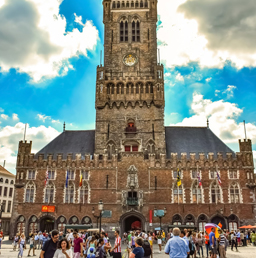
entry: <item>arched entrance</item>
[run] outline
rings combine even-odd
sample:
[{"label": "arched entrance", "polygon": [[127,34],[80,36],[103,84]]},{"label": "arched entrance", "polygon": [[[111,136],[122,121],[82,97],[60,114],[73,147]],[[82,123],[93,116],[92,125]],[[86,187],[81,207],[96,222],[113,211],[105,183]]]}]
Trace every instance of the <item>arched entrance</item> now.
[{"label": "arched entrance", "polygon": [[130,231],[131,230],[145,230],[145,223],[146,221],[144,216],[139,212],[135,211],[131,211],[131,212],[126,213],[121,216],[120,219],[121,233]]},{"label": "arched entrance", "polygon": [[217,224],[217,226],[220,222],[222,225],[222,229],[227,229],[227,226],[225,218],[219,215],[217,215],[213,217],[212,216],[211,223]]},{"label": "arched entrance", "polygon": [[48,233],[52,231],[53,230],[55,225],[55,221],[53,217],[47,216],[42,218],[41,217],[40,224],[40,231],[44,232],[48,232]]}]

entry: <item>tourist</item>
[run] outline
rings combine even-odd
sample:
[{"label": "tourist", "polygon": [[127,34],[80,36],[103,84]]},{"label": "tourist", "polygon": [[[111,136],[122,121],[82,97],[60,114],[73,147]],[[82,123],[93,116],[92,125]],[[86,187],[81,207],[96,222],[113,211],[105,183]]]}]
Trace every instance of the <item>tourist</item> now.
[{"label": "tourist", "polygon": [[40,254],[40,258],[52,258],[54,254],[57,249],[57,247],[59,236],[59,231],[57,230],[53,230],[51,233],[51,239],[46,241],[43,246],[42,250]]},{"label": "tourist", "polygon": [[217,252],[217,244],[215,234],[215,228],[213,228],[215,227],[211,228],[211,232],[209,235],[210,251],[211,251],[211,258],[216,258]]},{"label": "tourist", "polygon": [[97,246],[95,256],[97,258],[104,258],[104,254],[105,252],[103,246],[104,248],[104,239],[102,238],[100,238],[98,243]]},{"label": "tourist", "polygon": [[162,239],[162,243],[165,244],[166,244],[165,234],[164,230],[162,230],[162,234],[161,235]]},{"label": "tourist", "polygon": [[159,247],[159,253],[161,253],[162,242],[161,231],[158,231],[157,238],[157,243]]},{"label": "tourist", "polygon": [[35,233],[34,236],[34,248],[37,249],[38,248],[39,250],[39,233]]},{"label": "tourist", "polygon": [[143,258],[144,256],[144,250],[142,246],[143,244],[143,239],[141,237],[137,237],[139,238],[136,238],[135,243],[135,247],[132,251],[132,249],[128,249],[129,257],[130,258]]},{"label": "tourist", "polygon": [[43,242],[44,236],[41,231],[40,233],[39,231],[39,249],[42,249],[43,245]]},{"label": "tourist", "polygon": [[63,232],[60,232],[59,235],[59,241],[61,241],[64,237],[63,236]]},{"label": "tourist", "polygon": [[13,251],[17,251],[16,250],[18,243],[19,239],[19,235],[17,233],[16,236],[14,238],[13,247]]},{"label": "tourist", "polygon": [[79,258],[81,254],[82,257],[83,255],[83,240],[79,235],[77,231],[74,231],[73,233],[74,241],[73,239],[74,254],[74,258]]},{"label": "tourist", "polygon": [[149,240],[145,239],[143,242],[142,247],[144,251],[144,258],[150,258],[151,255],[152,257],[152,248],[150,243]]},{"label": "tourist", "polygon": [[173,231],[173,238],[169,239],[165,247],[165,254],[168,254],[170,257],[171,258],[177,257],[182,258],[187,258],[187,255],[191,252],[187,243],[184,239],[180,237],[180,233],[181,233],[179,228],[174,228]]},{"label": "tourist", "polygon": [[219,240],[219,250],[220,258],[226,258],[226,250],[225,252],[226,244],[226,238],[222,231],[222,230],[219,229],[218,231],[219,235],[218,242]]},{"label": "tourist", "polygon": [[197,249],[199,257],[200,257],[200,251],[201,249],[202,257],[204,256],[203,253],[203,240],[200,233],[199,233],[197,237]]},{"label": "tourist", "polygon": [[241,235],[240,230],[238,230],[236,231],[237,245],[240,246],[241,246]]},{"label": "tourist", "polygon": [[210,257],[209,256],[210,243],[209,242],[209,235],[206,231],[205,234],[205,238],[204,236],[205,240],[205,244],[207,257],[206,258]]},{"label": "tourist", "polygon": [[30,251],[33,250],[33,256],[35,256],[35,243],[34,234],[31,234],[29,241],[29,247],[28,256],[30,256]]},{"label": "tourist", "polygon": [[73,258],[73,253],[71,249],[70,248],[70,244],[66,238],[62,238],[58,243],[58,248],[55,252],[53,258]]},{"label": "tourist", "polygon": [[128,238],[128,245],[130,249],[132,246],[132,238],[131,240],[132,236],[132,232],[130,232],[127,238]]},{"label": "tourist", "polygon": [[235,233],[233,230],[231,233],[231,251],[233,251],[233,247],[235,246],[237,252],[238,252],[237,245],[237,239],[235,238],[237,238]]},{"label": "tourist", "polygon": [[[22,258],[23,256],[23,250],[26,249],[26,241],[24,233],[22,233],[20,239],[19,238],[19,242],[18,244],[20,249],[18,254],[18,258],[20,257]],[[43,258],[45,257],[40,257]]]},{"label": "tourist", "polygon": [[115,243],[114,248],[110,251],[112,252],[113,250],[113,258],[121,258],[121,239],[119,235],[119,231],[117,229],[115,232]]},{"label": "tourist", "polygon": [[196,250],[194,250],[194,252],[192,256],[193,257],[194,255],[194,258],[196,258],[197,248],[198,244],[197,243],[196,232],[192,232],[191,238],[192,240],[192,245],[193,243],[196,248]]},{"label": "tourist", "polygon": [[134,232],[132,232],[131,241],[132,243],[131,248],[134,249],[135,247],[135,236]]},{"label": "tourist", "polygon": [[[192,246],[187,237],[186,238],[186,234],[185,230],[183,230],[185,231],[181,230],[180,235],[180,237],[184,239],[186,242],[188,246],[191,253],[191,249]],[[187,258],[189,258],[190,254],[190,253],[188,255],[187,253]]]},{"label": "tourist", "polygon": [[153,236],[151,232],[149,232],[148,235],[148,237],[149,235],[148,240],[150,244],[151,250],[151,258],[153,258]]}]

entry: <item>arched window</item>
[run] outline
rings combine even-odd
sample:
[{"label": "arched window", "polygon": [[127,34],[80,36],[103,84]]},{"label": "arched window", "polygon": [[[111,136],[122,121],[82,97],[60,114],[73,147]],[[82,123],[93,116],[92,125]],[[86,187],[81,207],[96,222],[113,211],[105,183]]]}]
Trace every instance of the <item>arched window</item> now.
[{"label": "arched window", "polygon": [[38,224],[37,221],[38,223],[37,218],[36,216],[32,216],[29,221],[29,233],[36,233],[37,231],[37,226]]},{"label": "arched window", "polygon": [[177,214],[173,216],[172,223],[174,225],[181,225],[182,223],[182,219],[180,215],[178,214]]},{"label": "arched window", "polygon": [[147,148],[148,153],[154,153],[155,151],[155,145],[153,141],[151,139],[148,143]]},{"label": "arched window", "polygon": [[239,196],[240,198],[239,188],[237,183],[233,183],[230,187],[230,203],[240,203],[240,199]]},{"label": "arched window", "polygon": [[52,184],[48,184],[45,189],[44,203],[54,203],[54,194],[55,190],[54,192],[55,189],[53,184],[51,183]]},{"label": "arched window", "polygon": [[122,8],[125,8],[125,3],[126,2],[122,1]]},{"label": "arched window", "polygon": [[128,21],[122,20],[120,23],[120,42],[128,42]]},{"label": "arched window", "polygon": [[195,224],[195,219],[193,215],[189,214],[188,214],[185,219],[185,225],[192,226],[196,225]]},{"label": "arched window", "polygon": [[183,203],[183,189],[182,185],[178,187],[176,183],[175,184],[173,190],[173,203]]},{"label": "arched window", "polygon": [[82,219],[81,224],[86,225],[88,225],[92,224],[92,221],[90,217],[86,216]]},{"label": "arched window", "polygon": [[192,186],[192,203],[202,203],[202,187],[199,186],[198,180],[195,180]]},{"label": "arched window", "polygon": [[116,8],[116,4],[115,1],[113,1],[112,6],[113,9]]},{"label": "arched window", "polygon": [[120,8],[120,1],[118,1],[117,4],[117,8]]},{"label": "arched window", "polygon": [[135,7],[139,7],[139,1],[136,1],[135,3]]},{"label": "arched window", "polygon": [[25,202],[29,203],[33,203],[34,202],[35,192],[35,185],[31,183],[32,184],[27,184],[26,188],[25,189]]},{"label": "arched window", "polygon": [[72,216],[69,220],[69,224],[74,225],[75,225],[79,224],[79,220],[78,220],[77,216]]},{"label": "arched window", "polygon": [[228,218],[229,231],[232,232],[230,231],[234,231],[238,229],[238,220],[239,220],[237,216],[233,214],[231,214]]},{"label": "arched window", "polygon": [[73,183],[69,183],[68,187],[65,186],[65,203],[75,203],[75,188]]},{"label": "arched window", "polygon": [[211,186],[210,189],[211,203],[221,203],[221,191],[220,187],[216,181],[214,181]]},{"label": "arched window", "polygon": [[111,89],[111,94],[114,94],[114,90],[115,88],[114,84],[112,84]]},{"label": "arched window", "polygon": [[0,182],[3,182],[3,178],[0,178]]},{"label": "arched window", "polygon": [[199,231],[204,232],[205,230],[205,226],[208,221],[207,217],[203,214],[202,214],[198,217],[198,221]]},{"label": "arched window", "polygon": [[131,7],[134,7],[134,1],[131,2]]},{"label": "arched window", "polygon": [[132,23],[132,41],[135,42],[140,42],[140,21],[138,20],[134,20]]},{"label": "arched window", "polygon": [[8,178],[7,180],[6,178],[5,183],[8,184],[9,182]]},{"label": "arched window", "polygon": [[10,184],[14,184],[14,182],[15,181],[11,180]]},{"label": "arched window", "polygon": [[60,216],[57,220],[57,226],[59,231],[61,232],[62,231],[63,232],[65,228],[65,226],[67,222],[66,218],[64,216]]},{"label": "arched window", "polygon": [[146,85],[146,93],[153,93],[153,84],[151,82],[147,82]]},{"label": "arched window", "polygon": [[121,83],[120,82],[121,94],[124,94],[124,85],[125,84]]},{"label": "arched window", "polygon": [[116,94],[119,94],[120,92],[120,87],[119,89],[120,85],[118,84],[117,83],[116,90]]},{"label": "arched window", "polygon": [[136,94],[139,94],[140,88],[139,84],[137,82],[136,87]]},{"label": "arched window", "polygon": [[[132,95],[134,92],[134,87],[133,83],[128,83],[127,86],[127,94],[131,93]],[[129,91],[130,88],[130,93]]]},{"label": "arched window", "polygon": [[144,7],[147,8],[148,8],[148,1],[146,0],[145,1]]},{"label": "arched window", "polygon": [[80,197],[79,200],[80,198],[80,203],[82,204],[86,204],[90,201],[88,201],[89,197],[89,191],[88,182],[86,182],[84,181],[82,186],[80,187],[79,192]]},{"label": "arched window", "polygon": [[140,3],[140,7],[143,8],[143,0],[141,0]]},{"label": "arched window", "polygon": [[21,234],[21,233],[25,233],[25,218],[24,216],[20,216],[17,221],[17,226],[16,233]]},{"label": "arched window", "polygon": [[127,1],[126,4],[126,8],[129,8],[129,1]]},{"label": "arched window", "polygon": [[115,153],[115,148],[116,148],[114,143],[112,140],[108,145],[107,147],[108,159],[111,159],[113,154]]},{"label": "arched window", "polygon": [[130,84],[128,83],[127,82],[126,89],[126,94],[129,94],[129,88]]},{"label": "arched window", "polygon": [[107,86],[107,94],[111,94],[111,89],[112,89],[114,85],[111,83],[110,82]]}]

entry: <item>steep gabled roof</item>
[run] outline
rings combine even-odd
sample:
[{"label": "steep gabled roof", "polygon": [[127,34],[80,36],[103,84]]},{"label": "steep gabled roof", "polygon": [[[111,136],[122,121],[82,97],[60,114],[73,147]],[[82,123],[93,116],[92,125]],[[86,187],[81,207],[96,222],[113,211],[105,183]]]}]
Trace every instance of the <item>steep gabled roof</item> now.
[{"label": "steep gabled roof", "polygon": [[4,175],[14,177],[16,176],[10,172],[0,165],[0,175]]},{"label": "steep gabled roof", "polygon": [[57,156],[57,154],[63,154],[63,158],[66,158],[68,154],[72,153],[74,154],[81,153],[82,155],[87,154],[93,154],[94,152],[95,140],[95,130],[88,130],[86,131],[65,131],[58,136],[48,144],[36,154],[36,158],[40,154],[44,154],[46,159],[47,154],[53,154],[55,159]]},{"label": "steep gabled roof", "polygon": [[216,155],[218,152],[222,152],[224,156],[228,153],[236,154],[224,143],[207,127],[187,127],[171,126],[169,127],[165,127],[166,137],[166,146],[167,158],[170,158],[171,153],[179,153],[179,157],[181,153],[187,153],[189,156],[189,153],[195,153],[199,156],[199,153],[203,153],[207,154],[211,152]]}]

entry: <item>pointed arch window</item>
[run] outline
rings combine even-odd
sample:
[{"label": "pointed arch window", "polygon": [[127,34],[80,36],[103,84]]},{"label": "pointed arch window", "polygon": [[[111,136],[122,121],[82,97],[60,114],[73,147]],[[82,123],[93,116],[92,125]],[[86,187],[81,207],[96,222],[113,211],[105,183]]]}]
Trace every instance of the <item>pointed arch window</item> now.
[{"label": "pointed arch window", "polygon": [[31,183],[32,184],[28,184],[25,190],[25,202],[29,203],[33,203],[34,202],[35,194],[35,185]]},{"label": "pointed arch window", "polygon": [[73,183],[69,183],[68,187],[65,186],[65,203],[74,203],[75,201],[75,188]]},{"label": "pointed arch window", "polygon": [[53,203],[54,201],[54,196],[55,188],[53,184],[48,184],[45,189],[44,203]]},{"label": "pointed arch window", "polygon": [[134,7],[134,1],[131,2],[131,7]]},{"label": "pointed arch window", "polygon": [[129,8],[129,1],[127,1],[126,4],[126,8]]},{"label": "pointed arch window", "polygon": [[154,153],[155,151],[155,145],[153,141],[151,139],[147,146],[147,149],[148,153]]},{"label": "pointed arch window", "polygon": [[221,203],[221,189],[217,182],[215,181],[216,182],[212,183],[211,188],[211,203]]},{"label": "pointed arch window", "polygon": [[233,203],[239,203],[240,201],[240,197],[239,199],[240,193],[239,188],[237,183],[233,183],[230,187],[230,202]]},{"label": "pointed arch window", "polygon": [[113,9],[116,8],[116,4],[115,1],[113,1],[112,6]]},{"label": "pointed arch window", "polygon": [[128,42],[128,21],[122,20],[120,23],[120,42]]},{"label": "pointed arch window", "polygon": [[135,3],[135,7],[139,7],[139,1],[136,1]]},{"label": "pointed arch window", "polygon": [[145,1],[144,7],[147,8],[148,8],[148,1],[146,0]]},{"label": "pointed arch window", "polygon": [[144,0],[141,0],[140,3],[140,7],[143,8],[143,4],[144,6],[143,1]]},{"label": "pointed arch window", "polygon": [[88,201],[89,195],[89,189],[88,182],[83,182],[83,184],[80,188],[79,191],[80,199],[80,203],[82,204],[86,204],[90,202]]},{"label": "pointed arch window", "polygon": [[120,8],[120,1],[118,1],[117,4],[117,8]]},{"label": "pointed arch window", "polygon": [[122,1],[122,8],[125,8],[125,3],[126,2]]},{"label": "pointed arch window", "polygon": [[197,180],[193,183],[192,188],[192,203],[202,203],[202,187],[200,187]]},{"label": "pointed arch window", "polygon": [[140,21],[138,20],[134,20],[132,23],[132,41],[135,42],[140,42]]},{"label": "pointed arch window", "polygon": [[181,185],[179,188],[175,182],[175,185],[173,189],[173,203],[183,203],[183,188]]}]

